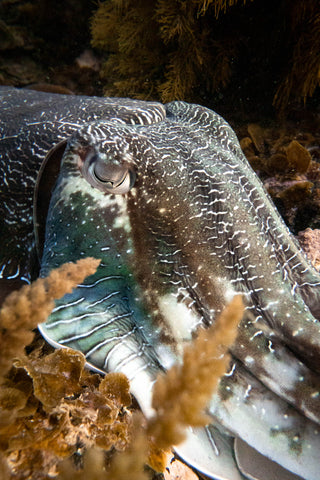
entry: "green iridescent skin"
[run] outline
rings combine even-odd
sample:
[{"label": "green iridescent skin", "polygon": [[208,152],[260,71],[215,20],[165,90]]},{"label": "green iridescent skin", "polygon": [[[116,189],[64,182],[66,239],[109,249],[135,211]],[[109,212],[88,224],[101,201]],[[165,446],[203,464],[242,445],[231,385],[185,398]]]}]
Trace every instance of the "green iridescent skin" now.
[{"label": "green iridescent skin", "polygon": [[[102,370],[124,371],[130,379],[132,391],[145,411],[149,415],[152,383],[158,371],[166,368],[180,357],[183,346],[190,341],[198,328],[211,324],[235,293],[243,292],[247,306],[246,314],[239,328],[239,337],[232,349],[232,363],[209,407],[215,424],[205,434],[198,432],[200,443],[194,438],[178,451],[210,476],[235,480],[242,478],[232,452],[232,437],[243,440],[264,455],[292,472],[277,472],[277,478],[296,478],[294,474],[312,480],[318,477],[320,405],[319,361],[320,355],[320,276],[308,263],[280,218],[240,149],[236,136],[228,124],[215,113],[202,107],[176,102],[167,105],[118,99],[90,99],[83,97],[43,96],[43,103],[50,97],[51,111],[41,107],[41,100],[30,92],[24,94],[35,107],[21,113],[21,127],[13,128],[8,112],[15,104],[17,113],[23,111],[22,93],[3,91],[7,102],[8,130],[4,131],[0,150],[11,151],[9,163],[25,178],[16,146],[22,144],[24,152],[34,144],[35,154],[26,153],[36,173],[48,145],[70,136],[52,196],[47,218],[45,246],[41,264],[41,276],[65,262],[88,256],[102,258],[98,270],[72,293],[60,300],[41,331],[51,343],[82,350],[93,367]],[[135,171],[137,181],[127,194],[111,195],[91,186],[84,172],[86,166],[98,164],[127,165]],[[28,239],[20,248],[19,279],[29,276],[33,233],[29,230]],[[4,206],[5,228],[18,238],[17,227],[11,222],[15,212],[13,203]],[[5,280],[15,276],[14,261],[8,262],[3,252],[2,276]],[[10,176],[9,167],[3,163],[4,178],[15,180],[7,189],[13,199],[18,177]],[[202,458],[199,452],[211,448],[210,462]],[[45,132],[52,115],[50,132]],[[6,252],[12,247],[8,239]],[[5,190],[2,198],[9,198]]]}]

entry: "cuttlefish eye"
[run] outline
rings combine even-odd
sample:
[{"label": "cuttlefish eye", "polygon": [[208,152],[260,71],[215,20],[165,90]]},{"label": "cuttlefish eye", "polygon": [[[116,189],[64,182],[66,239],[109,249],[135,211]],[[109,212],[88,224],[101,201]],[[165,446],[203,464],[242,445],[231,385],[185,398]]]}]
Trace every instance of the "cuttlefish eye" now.
[{"label": "cuttlefish eye", "polygon": [[82,174],[92,186],[106,193],[119,194],[125,194],[132,188],[135,182],[136,176],[133,167],[123,162],[123,164],[95,154],[87,158],[81,167]]}]

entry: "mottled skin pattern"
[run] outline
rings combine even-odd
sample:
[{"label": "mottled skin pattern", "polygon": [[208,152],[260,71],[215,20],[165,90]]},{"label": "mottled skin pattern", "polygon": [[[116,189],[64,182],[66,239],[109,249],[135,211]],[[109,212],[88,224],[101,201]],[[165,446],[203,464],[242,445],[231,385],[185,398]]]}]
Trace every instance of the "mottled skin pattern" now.
[{"label": "mottled skin pattern", "polygon": [[[176,102],[166,105],[128,100],[60,96],[0,89],[3,96],[0,146],[2,178],[0,211],[4,241],[0,253],[2,279],[6,286],[13,280],[30,281],[33,258],[32,199],[37,173],[48,150],[60,141],[69,138],[48,212],[45,243],[41,265],[41,275],[65,262],[87,256],[103,259],[97,273],[60,301],[41,331],[50,342],[79,349],[85,353],[89,363],[99,370],[123,370],[131,380],[132,390],[146,413],[150,413],[150,392],[156,373],[180,357],[182,348],[202,326],[210,325],[235,292],[244,292],[247,307],[236,344],[231,349],[232,363],[210,405],[214,425],[194,437],[179,450],[182,456],[216,478],[240,479],[242,439],[261,453],[292,472],[278,471],[276,478],[294,479],[296,474],[308,480],[319,479],[320,367],[320,277],[308,263],[280,218],[240,149],[237,138],[228,124],[214,112],[199,106]],[[136,173],[135,184],[126,194],[111,194],[90,185],[90,174],[83,173],[95,166],[123,166]],[[261,461],[260,479],[267,478],[271,463]],[[203,449],[211,449],[209,462],[201,457]]]}]

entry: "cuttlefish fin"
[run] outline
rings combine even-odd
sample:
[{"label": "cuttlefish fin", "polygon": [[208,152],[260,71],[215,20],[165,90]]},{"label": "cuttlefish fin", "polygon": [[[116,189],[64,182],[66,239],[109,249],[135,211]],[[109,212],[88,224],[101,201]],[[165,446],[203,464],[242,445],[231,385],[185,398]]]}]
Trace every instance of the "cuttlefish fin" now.
[{"label": "cuttlefish fin", "polygon": [[[0,266],[0,307],[7,295],[21,287],[37,276],[43,249],[46,219],[52,190],[55,184],[60,168],[60,162],[66,146],[67,141],[62,141],[53,147],[47,154],[42,164],[39,172],[34,190],[33,207],[33,221],[34,225],[35,249],[34,248],[34,240],[29,238],[32,233],[32,226],[26,232],[22,221],[18,226],[19,216],[17,214],[17,227],[14,238],[16,242],[7,243],[4,239],[12,237],[12,231],[8,229],[5,220],[2,219],[0,228],[3,235],[3,251],[0,251],[2,263]],[[29,258],[21,259],[21,254],[15,247],[19,248],[19,244],[26,244],[28,240],[31,244],[28,253]]]},{"label": "cuttlefish fin", "polygon": [[63,155],[68,141],[64,140],[54,146],[47,154],[43,162],[39,171],[34,191],[33,206],[33,215],[34,233],[36,246],[36,250],[39,261],[41,260],[44,245],[46,220],[47,216],[52,192],[59,174],[61,161]]}]

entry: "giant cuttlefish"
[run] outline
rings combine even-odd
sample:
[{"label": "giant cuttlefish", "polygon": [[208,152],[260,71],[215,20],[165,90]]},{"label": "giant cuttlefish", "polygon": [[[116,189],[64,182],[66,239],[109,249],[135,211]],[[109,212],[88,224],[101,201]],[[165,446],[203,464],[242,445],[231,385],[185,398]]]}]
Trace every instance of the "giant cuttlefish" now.
[{"label": "giant cuttlefish", "polygon": [[89,256],[102,259],[97,272],[59,301],[45,324],[38,328],[52,345],[74,348],[84,353],[89,364],[99,371],[123,371],[130,379],[132,391],[147,416],[151,410],[151,390],[157,373],[180,359],[183,346],[195,336],[198,329],[208,327],[238,291],[245,297],[246,309],[237,340],[231,349],[232,362],[209,406],[212,422],[206,429],[189,431],[188,440],[176,449],[183,459],[214,479],[236,480],[247,478],[320,480],[320,276],[310,265],[276,211],[261,183],[246,161],[234,132],[220,116],[205,107],[179,102],[163,104],[124,99],[66,96],[6,88],[0,88],[1,100],[0,152],[1,170],[1,234],[0,267],[2,291],[6,292],[36,275],[36,251],[41,252],[40,275],[45,277],[50,270],[66,262]]}]

